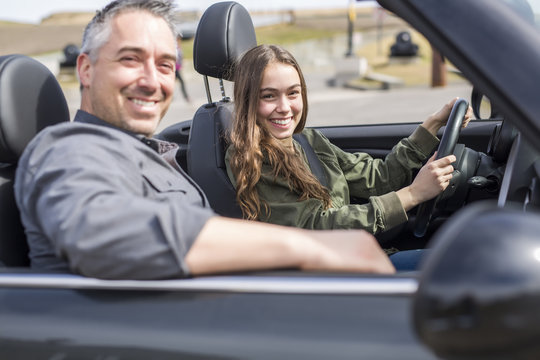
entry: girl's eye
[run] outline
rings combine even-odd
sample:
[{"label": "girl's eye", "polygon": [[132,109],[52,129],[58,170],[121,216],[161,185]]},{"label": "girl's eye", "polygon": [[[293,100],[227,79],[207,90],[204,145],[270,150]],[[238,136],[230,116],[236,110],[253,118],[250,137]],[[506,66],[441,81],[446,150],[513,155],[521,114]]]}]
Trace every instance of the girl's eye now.
[{"label": "girl's eye", "polygon": [[265,94],[262,94],[261,98],[266,99],[272,99],[274,97],[273,94],[268,94],[269,93]]}]

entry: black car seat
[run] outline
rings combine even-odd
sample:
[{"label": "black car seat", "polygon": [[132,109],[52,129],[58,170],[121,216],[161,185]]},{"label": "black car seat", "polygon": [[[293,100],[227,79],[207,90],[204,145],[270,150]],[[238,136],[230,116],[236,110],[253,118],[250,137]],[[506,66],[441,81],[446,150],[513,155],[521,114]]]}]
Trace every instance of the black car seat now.
[{"label": "black car seat", "polygon": [[15,171],[18,160],[28,142],[44,127],[70,119],[68,107],[62,91],[54,75],[42,64],[36,60],[22,55],[6,55],[0,57],[0,266],[27,266],[29,261],[27,256],[28,250],[23,228],[20,222],[19,213],[14,200],[13,184]]},{"label": "black car seat", "polygon": [[232,80],[233,76],[231,66],[243,53],[256,45],[256,37],[254,27],[250,16],[246,9],[238,3],[230,1],[213,4],[204,13],[199,23],[194,40],[193,58],[195,70],[204,76],[208,103],[200,107],[194,116],[190,131],[187,154],[187,166],[189,175],[199,184],[207,196],[210,204],[216,212],[224,216],[235,217],[241,217],[241,212],[236,201],[236,192],[227,175],[224,158],[226,147],[225,131],[229,128],[232,120],[233,106],[229,98],[225,96],[222,84],[222,100],[213,103],[209,90],[208,76],[222,80]]}]

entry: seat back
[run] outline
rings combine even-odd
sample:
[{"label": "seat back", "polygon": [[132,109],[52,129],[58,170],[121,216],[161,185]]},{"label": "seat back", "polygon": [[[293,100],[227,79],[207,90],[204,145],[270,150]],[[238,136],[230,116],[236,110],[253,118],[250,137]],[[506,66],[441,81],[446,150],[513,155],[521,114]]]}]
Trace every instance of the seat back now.
[{"label": "seat back", "polygon": [[0,265],[7,266],[27,266],[29,262],[28,257],[28,247],[26,242],[23,228],[20,221],[19,212],[15,204],[13,188],[14,176],[18,160],[29,141],[41,130],[45,127],[63,121],[70,121],[69,112],[64,95],[54,75],[41,63],[31,58],[21,55],[8,55],[0,57]]},{"label": "seat back", "polygon": [[[236,193],[226,173],[224,157],[226,149],[226,131],[230,126],[233,116],[233,105],[226,96],[220,101],[213,103],[209,95],[208,104],[200,106],[193,119],[189,139],[187,154],[187,165],[189,175],[201,186],[214,210],[220,215],[232,217],[241,217],[241,212],[236,201]],[[250,15],[244,7],[234,1],[215,3],[207,9],[201,18],[195,35],[193,56],[195,70],[204,76],[208,85],[207,76],[220,79],[232,80],[234,74],[231,66],[243,53],[256,45],[256,39],[255,32]]]}]

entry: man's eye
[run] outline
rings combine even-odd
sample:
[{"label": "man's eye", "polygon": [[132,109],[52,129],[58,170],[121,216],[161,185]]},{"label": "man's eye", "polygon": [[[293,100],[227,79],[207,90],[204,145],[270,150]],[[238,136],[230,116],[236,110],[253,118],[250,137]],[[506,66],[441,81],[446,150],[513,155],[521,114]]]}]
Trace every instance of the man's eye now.
[{"label": "man's eye", "polygon": [[136,58],[132,56],[125,56],[121,58],[121,61],[124,62],[135,62],[136,60]]},{"label": "man's eye", "polygon": [[174,71],[175,69],[175,65],[170,63],[163,63],[161,66],[164,70],[169,71]]}]

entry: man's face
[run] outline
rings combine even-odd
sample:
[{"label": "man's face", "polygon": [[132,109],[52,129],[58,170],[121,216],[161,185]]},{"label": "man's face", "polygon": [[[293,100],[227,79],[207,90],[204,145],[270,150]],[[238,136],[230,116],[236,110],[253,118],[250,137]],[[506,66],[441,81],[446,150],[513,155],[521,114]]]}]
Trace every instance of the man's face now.
[{"label": "man's face", "polygon": [[81,55],[78,62],[79,77],[83,86],[81,109],[88,112],[117,127],[148,136],[151,136],[170,105],[174,88],[175,75],[176,42],[173,34],[165,21],[144,11],[132,11],[117,15],[111,22],[112,31],[108,42],[100,48],[96,62],[92,63],[86,54]]}]

